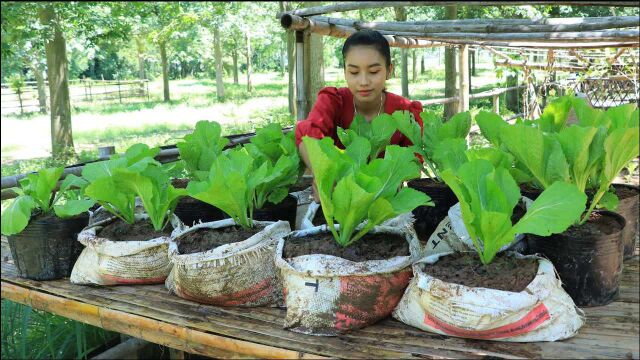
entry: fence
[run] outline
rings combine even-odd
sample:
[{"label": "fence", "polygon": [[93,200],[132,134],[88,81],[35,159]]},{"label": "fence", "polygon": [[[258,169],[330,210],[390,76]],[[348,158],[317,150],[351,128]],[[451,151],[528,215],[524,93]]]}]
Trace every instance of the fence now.
[{"label": "fence", "polygon": [[[149,100],[149,80],[103,80],[79,79],[77,80],[69,80],[70,101],[72,105],[76,105],[84,103],[105,102],[113,102],[117,101],[121,103],[133,98],[140,98]],[[2,114],[32,112],[40,110],[38,95],[38,90],[35,82],[28,80],[19,95],[13,90],[9,84],[1,83],[1,93],[0,110]],[[48,86],[48,82],[45,82],[45,89],[46,105],[48,108],[49,91]]]}]

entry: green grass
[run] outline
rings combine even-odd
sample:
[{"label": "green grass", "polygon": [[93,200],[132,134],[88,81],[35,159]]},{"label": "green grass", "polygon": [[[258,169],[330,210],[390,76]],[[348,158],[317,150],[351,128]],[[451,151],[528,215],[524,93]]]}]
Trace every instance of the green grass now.
[{"label": "green grass", "polygon": [[2,300],[1,310],[2,344],[1,354],[3,359],[39,359],[43,358],[60,359],[86,359],[90,353],[114,339],[119,334],[96,327],[55,315],[7,300]]}]

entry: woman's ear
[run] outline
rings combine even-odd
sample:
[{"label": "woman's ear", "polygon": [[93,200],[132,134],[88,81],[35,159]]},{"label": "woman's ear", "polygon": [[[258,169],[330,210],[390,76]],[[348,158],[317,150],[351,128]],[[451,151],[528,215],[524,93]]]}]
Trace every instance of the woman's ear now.
[{"label": "woman's ear", "polygon": [[390,77],[393,72],[393,64],[390,64],[388,67],[386,76],[386,80],[389,80]]}]

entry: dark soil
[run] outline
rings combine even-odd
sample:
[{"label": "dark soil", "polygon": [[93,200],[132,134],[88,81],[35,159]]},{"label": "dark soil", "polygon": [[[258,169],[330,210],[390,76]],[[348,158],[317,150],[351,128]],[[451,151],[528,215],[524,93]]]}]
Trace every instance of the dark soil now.
[{"label": "dark soil", "polygon": [[304,255],[321,254],[332,255],[356,262],[387,259],[398,256],[406,256],[410,255],[408,243],[403,236],[391,234],[368,234],[364,236],[355,243],[347,247],[342,247],[336,242],[331,233],[323,233],[304,237],[292,238],[288,238],[285,242],[283,253],[283,258],[291,258]]},{"label": "dark soil", "polygon": [[239,226],[230,226],[218,229],[199,229],[188,233],[182,236],[177,239],[178,245],[178,250],[180,254],[189,254],[207,251],[222,245],[243,241],[247,239],[264,229],[264,226],[257,226],[251,229],[244,229]]},{"label": "dark soil", "polygon": [[422,178],[418,179],[414,179],[410,181],[410,187],[415,188],[422,188],[426,187],[435,188],[448,188],[448,184],[447,186],[446,183],[437,181],[432,178]]},{"label": "dark soil", "polygon": [[574,238],[593,237],[613,234],[622,230],[621,225],[612,217],[608,216],[604,216],[596,212],[592,212],[588,220],[582,225],[578,226],[572,225],[563,233],[565,237]]},{"label": "dark soil", "polygon": [[[323,207],[319,207],[316,212],[312,220],[312,224],[316,226],[326,224],[326,220],[323,213],[322,208]],[[334,224],[338,224],[339,223],[334,221]]]},{"label": "dark soil", "polygon": [[175,188],[179,188],[184,189],[186,188],[190,180],[190,179],[185,178],[181,178],[179,179],[173,179],[171,180],[172,184]]},{"label": "dark soil", "polygon": [[539,262],[535,259],[519,259],[501,254],[497,255],[489,265],[483,265],[476,253],[455,253],[440,258],[434,265],[425,265],[424,270],[427,274],[446,282],[464,285],[470,287],[480,287],[499,290],[515,292],[523,291],[531,282],[536,277]]},{"label": "dark soil", "polygon": [[518,221],[524,216],[526,212],[526,207],[520,200],[514,209],[511,218],[512,224],[514,224]]},{"label": "dark soil", "polygon": [[163,236],[170,236],[173,228],[169,223],[160,231],[156,231],[153,227],[151,221],[147,219],[135,222],[133,225],[127,223],[120,219],[118,219],[106,226],[101,230],[97,232],[98,236],[114,241],[138,241],[151,240]]},{"label": "dark soil", "polygon": [[616,186],[616,184],[612,185],[614,186],[615,192],[618,197],[620,200],[630,198],[636,196],[639,194],[638,190],[624,186]]}]

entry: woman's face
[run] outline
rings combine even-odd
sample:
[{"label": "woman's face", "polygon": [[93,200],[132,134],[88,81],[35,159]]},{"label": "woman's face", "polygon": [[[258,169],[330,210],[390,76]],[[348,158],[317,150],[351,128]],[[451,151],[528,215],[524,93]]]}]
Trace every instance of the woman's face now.
[{"label": "woman's face", "polygon": [[382,54],[373,47],[369,46],[358,45],[351,48],[347,53],[345,59],[345,77],[348,87],[358,102],[363,103],[380,101],[381,93],[385,87],[386,80],[392,65],[387,69],[385,60]]}]

